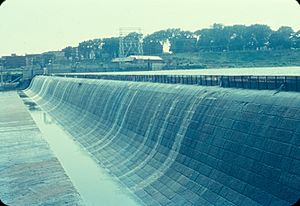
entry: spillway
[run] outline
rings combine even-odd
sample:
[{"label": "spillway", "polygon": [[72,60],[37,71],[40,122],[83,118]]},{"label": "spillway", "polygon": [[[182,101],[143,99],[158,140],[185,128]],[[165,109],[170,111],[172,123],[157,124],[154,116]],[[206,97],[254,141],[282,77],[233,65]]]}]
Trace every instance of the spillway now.
[{"label": "spillway", "polygon": [[295,92],[262,91],[186,85],[178,85],[137,82],[39,76],[34,78],[29,88],[24,92],[59,123],[87,152],[121,184],[125,186],[145,205],[284,205],[290,205],[296,202],[300,196],[300,94]]}]

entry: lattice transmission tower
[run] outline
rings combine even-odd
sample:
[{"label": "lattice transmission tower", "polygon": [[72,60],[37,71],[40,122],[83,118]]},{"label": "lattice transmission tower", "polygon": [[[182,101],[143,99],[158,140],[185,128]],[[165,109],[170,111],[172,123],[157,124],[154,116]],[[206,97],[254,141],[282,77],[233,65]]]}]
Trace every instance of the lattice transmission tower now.
[{"label": "lattice transmission tower", "polygon": [[142,38],[141,28],[139,27],[123,27],[118,31],[120,31],[119,42],[119,57],[121,58],[126,57],[130,55],[143,55]]}]

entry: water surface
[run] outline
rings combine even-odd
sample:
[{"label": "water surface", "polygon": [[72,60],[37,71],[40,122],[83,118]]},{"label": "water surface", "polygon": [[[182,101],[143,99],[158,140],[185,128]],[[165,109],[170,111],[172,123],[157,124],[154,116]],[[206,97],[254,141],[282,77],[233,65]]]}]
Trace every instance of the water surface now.
[{"label": "water surface", "polygon": [[99,206],[97,205],[114,206],[118,205],[127,206],[131,206],[140,205],[129,192],[123,186],[118,184],[115,179],[114,179],[90,157],[86,151],[82,150],[79,144],[72,139],[47,113],[38,109],[33,109],[31,104],[26,103],[29,105],[31,115],[42,133],[45,140],[49,143],[50,147],[62,165],[66,173],[69,177],[77,190],[80,194],[84,202],[88,206]]}]

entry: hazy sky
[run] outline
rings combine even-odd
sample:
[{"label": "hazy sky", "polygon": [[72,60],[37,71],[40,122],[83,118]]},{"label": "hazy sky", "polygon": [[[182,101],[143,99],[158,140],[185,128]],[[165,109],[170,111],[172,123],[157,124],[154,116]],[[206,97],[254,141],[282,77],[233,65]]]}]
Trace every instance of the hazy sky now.
[{"label": "hazy sky", "polygon": [[300,29],[300,7],[295,0],[7,0],[0,8],[0,56],[15,53],[19,54],[32,53],[38,53],[51,50],[59,50],[69,45],[76,46],[80,41],[97,38],[113,36],[118,36],[119,27],[141,27],[144,34],[151,33],[162,29],[173,28],[179,28],[192,31],[211,26],[214,23],[222,23],[226,25],[240,24],[244,24],[248,25],[257,23],[270,25],[272,29],[276,29],[280,26],[285,25],[293,27],[295,31]]}]

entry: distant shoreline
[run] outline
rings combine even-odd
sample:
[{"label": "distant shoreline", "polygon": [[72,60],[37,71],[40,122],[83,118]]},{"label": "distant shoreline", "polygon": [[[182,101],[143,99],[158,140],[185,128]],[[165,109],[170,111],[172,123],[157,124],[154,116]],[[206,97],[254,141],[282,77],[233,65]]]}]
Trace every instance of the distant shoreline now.
[{"label": "distant shoreline", "polygon": [[182,69],[211,68],[238,68],[269,67],[279,67],[296,66],[300,66],[300,50],[267,50],[263,51],[238,51],[216,52],[199,52],[191,53],[169,54],[162,56],[165,62],[167,62],[167,69]]}]

